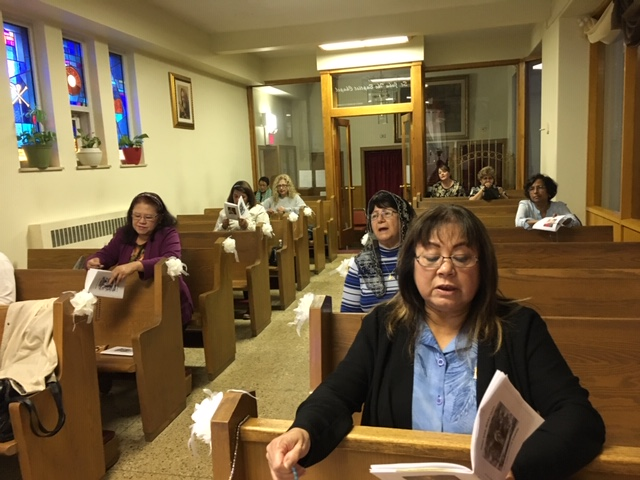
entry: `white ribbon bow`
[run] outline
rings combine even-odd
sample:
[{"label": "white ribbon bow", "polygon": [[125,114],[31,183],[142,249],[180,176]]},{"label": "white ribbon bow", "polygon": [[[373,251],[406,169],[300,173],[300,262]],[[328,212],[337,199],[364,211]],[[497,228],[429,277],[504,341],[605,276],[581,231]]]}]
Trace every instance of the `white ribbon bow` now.
[{"label": "white ribbon bow", "polygon": [[166,260],[167,270],[168,275],[174,280],[177,277],[181,275],[188,275],[187,270],[187,265],[182,262],[181,260],[176,257],[171,257]]},{"label": "white ribbon bow", "polygon": [[70,302],[74,309],[73,316],[82,316],[86,315],[88,318],[86,323],[91,323],[94,311],[94,306],[98,299],[91,293],[86,290],[82,290],[74,295]]},{"label": "white ribbon bow", "polygon": [[312,303],[314,299],[314,294],[310,292],[304,295],[299,301],[298,306],[294,309],[295,317],[294,321],[288,323],[288,325],[295,325],[298,336],[301,336],[301,330],[305,323],[307,323],[309,318],[309,310]]},{"label": "white ribbon bow", "polygon": [[239,259],[238,254],[236,248],[236,241],[231,237],[227,237],[223,242],[223,248],[225,252],[234,254],[236,262],[239,262]]}]

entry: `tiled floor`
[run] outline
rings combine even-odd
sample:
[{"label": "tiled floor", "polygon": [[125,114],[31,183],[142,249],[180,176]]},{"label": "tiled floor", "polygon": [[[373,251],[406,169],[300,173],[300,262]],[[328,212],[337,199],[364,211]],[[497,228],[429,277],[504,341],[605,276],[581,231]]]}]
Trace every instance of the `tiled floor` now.
[{"label": "tiled floor", "polygon": [[[103,428],[116,431],[120,444],[121,455],[119,461],[109,470],[104,478],[108,480],[145,480],[212,479],[211,459],[206,445],[198,443],[195,456],[187,447],[194,406],[205,398],[202,388],[207,388],[215,392],[231,389],[255,390],[257,394],[259,415],[264,417],[292,419],[297,406],[306,396],[309,390],[308,345],[308,328],[303,328],[299,338],[293,326],[288,325],[294,318],[293,309],[297,307],[297,300],[285,311],[273,310],[271,324],[257,337],[251,338],[248,321],[236,320],[237,352],[235,362],[213,381],[209,383],[204,368],[204,358],[201,349],[185,348],[186,364],[193,368],[193,389],[187,400],[187,407],[153,442],[146,442],[143,435],[134,380],[116,380],[110,394],[102,397]],[[334,310],[339,309],[343,280],[335,271],[342,260],[353,254],[341,255],[318,275],[312,275],[310,285],[296,295],[298,299],[308,292],[333,296]],[[0,479],[5,480],[16,480],[20,478],[16,459],[0,458]]]}]

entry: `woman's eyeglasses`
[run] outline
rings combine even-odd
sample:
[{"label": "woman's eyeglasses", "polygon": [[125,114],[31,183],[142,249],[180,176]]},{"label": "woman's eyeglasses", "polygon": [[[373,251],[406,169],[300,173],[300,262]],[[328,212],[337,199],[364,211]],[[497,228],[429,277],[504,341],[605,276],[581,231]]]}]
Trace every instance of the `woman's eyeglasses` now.
[{"label": "woman's eyeglasses", "polygon": [[461,268],[468,268],[474,266],[478,261],[478,257],[467,255],[444,256],[440,255],[421,255],[415,257],[417,262],[425,269],[437,269],[443,264],[445,259],[449,259],[454,267]]},{"label": "woman's eyeglasses", "polygon": [[391,210],[384,210],[376,212],[375,212],[370,215],[370,218],[372,222],[376,221],[380,218],[389,219],[394,215],[398,213],[397,211]]},{"label": "woman's eyeglasses", "polygon": [[285,188],[288,188],[289,185],[287,184],[279,184],[275,187],[279,189]]},{"label": "woman's eyeglasses", "polygon": [[158,216],[158,214],[154,215],[145,215],[138,213],[132,213],[132,217],[134,221],[139,221],[143,219],[147,222],[150,222],[155,220]]}]

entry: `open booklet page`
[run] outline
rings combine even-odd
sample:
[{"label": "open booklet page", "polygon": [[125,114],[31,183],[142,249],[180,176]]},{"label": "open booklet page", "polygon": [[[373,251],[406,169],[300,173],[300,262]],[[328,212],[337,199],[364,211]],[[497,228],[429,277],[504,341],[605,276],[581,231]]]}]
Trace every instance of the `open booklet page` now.
[{"label": "open booklet page", "polygon": [[533,229],[551,231],[556,231],[563,226],[568,219],[567,215],[558,215],[551,217],[546,217],[536,222],[532,227]]},{"label": "open booklet page", "polygon": [[434,462],[401,464],[371,465],[370,472],[379,478],[387,480],[457,480],[503,480],[510,470],[516,455],[524,442],[543,422],[542,418],[525,402],[503,372],[497,370],[479,406],[473,429],[471,443],[471,470],[461,465]]},{"label": "open booklet page", "polygon": [[92,269],[88,269],[85,281],[85,289],[97,297],[123,298],[124,294],[124,282],[120,282],[117,284],[109,284],[112,272],[108,270]]},{"label": "open booklet page", "polygon": [[246,218],[248,215],[248,210],[244,201],[241,196],[237,205],[233,203],[229,202],[225,202],[224,207],[225,213],[228,219],[237,220],[241,218]]}]

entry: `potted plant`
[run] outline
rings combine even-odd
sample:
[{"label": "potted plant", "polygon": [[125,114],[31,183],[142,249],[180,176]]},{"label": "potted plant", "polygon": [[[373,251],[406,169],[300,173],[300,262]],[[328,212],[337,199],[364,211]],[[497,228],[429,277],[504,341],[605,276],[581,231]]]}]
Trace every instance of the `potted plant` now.
[{"label": "potted plant", "polygon": [[80,164],[82,165],[94,167],[98,166],[102,160],[102,152],[99,147],[102,143],[99,137],[95,136],[95,134],[84,134],[81,129],[78,129],[78,134],[76,137],[80,143],[77,153],[77,157]]},{"label": "potted plant", "polygon": [[145,133],[134,136],[131,140],[128,135],[123,135],[120,139],[119,146],[122,150],[124,155],[126,164],[139,164],[141,156],[143,140],[150,137]]},{"label": "potted plant", "polygon": [[17,139],[20,143],[24,151],[29,167],[45,169],[51,165],[52,151],[53,144],[56,140],[56,133],[45,129],[44,125],[46,121],[46,113],[42,110],[36,107],[27,113],[27,116],[31,117],[34,127],[32,131],[28,132],[26,131],[17,136]]}]

